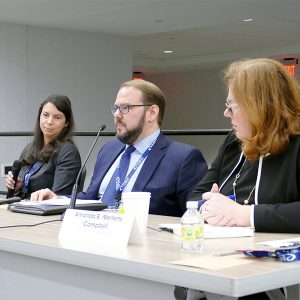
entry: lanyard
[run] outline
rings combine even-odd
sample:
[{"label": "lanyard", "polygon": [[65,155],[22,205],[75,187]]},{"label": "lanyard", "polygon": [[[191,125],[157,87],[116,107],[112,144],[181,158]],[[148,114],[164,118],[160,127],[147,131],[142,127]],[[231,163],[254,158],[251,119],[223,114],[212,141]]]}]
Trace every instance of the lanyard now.
[{"label": "lanyard", "polygon": [[27,190],[28,192],[30,178],[37,168],[39,163],[39,161],[38,161],[34,163],[31,167],[29,171],[26,175],[24,179],[24,187],[27,193]]},{"label": "lanyard", "polygon": [[141,164],[146,158],[149,154],[151,150],[157,139],[155,139],[142,155],[134,166],[129,173],[125,178],[122,184],[120,184],[120,175],[119,166],[117,167],[118,169],[118,175],[116,178],[116,192],[115,199],[118,201],[122,200],[121,199],[121,195],[124,189],[128,183],[135,172]]}]

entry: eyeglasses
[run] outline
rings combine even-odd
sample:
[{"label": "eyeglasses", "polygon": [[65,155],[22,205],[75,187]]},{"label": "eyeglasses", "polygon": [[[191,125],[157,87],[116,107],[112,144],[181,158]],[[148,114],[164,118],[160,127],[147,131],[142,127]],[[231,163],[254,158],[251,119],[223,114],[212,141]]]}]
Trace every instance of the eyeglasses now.
[{"label": "eyeglasses", "polygon": [[226,102],[225,105],[227,111],[228,109],[228,112],[231,116],[233,113],[233,111],[234,109],[239,107],[240,106],[236,103],[232,104],[230,104]]},{"label": "eyeglasses", "polygon": [[154,104],[145,104],[135,105],[131,105],[127,104],[129,105],[119,105],[121,106],[115,105],[111,107],[111,112],[113,115],[119,110],[120,113],[123,114],[127,114],[131,108],[132,109],[134,107],[144,107],[151,106]]}]

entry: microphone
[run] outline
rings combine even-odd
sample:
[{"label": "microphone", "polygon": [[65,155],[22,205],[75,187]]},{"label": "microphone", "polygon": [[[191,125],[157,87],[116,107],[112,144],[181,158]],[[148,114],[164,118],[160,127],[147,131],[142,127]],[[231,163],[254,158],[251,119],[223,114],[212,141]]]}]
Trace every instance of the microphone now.
[{"label": "microphone", "polygon": [[20,197],[10,197],[12,198],[4,199],[0,199],[0,205],[7,204],[11,204],[13,203],[22,201],[22,198]]},{"label": "microphone", "polygon": [[71,197],[70,204],[69,208],[72,209],[76,208],[75,207],[77,194],[78,184],[79,181],[83,170],[85,166],[98,139],[101,131],[103,131],[106,127],[106,125],[102,124],[104,125],[100,125],[97,135],[86,157],[84,162],[79,171],[74,185],[72,191]]},{"label": "microphone", "polygon": [[[22,167],[22,161],[19,160],[15,160],[13,164],[12,169],[13,180],[15,181],[15,185],[16,185],[18,176],[20,171]],[[13,197],[15,192],[15,188],[11,189],[8,189],[6,197],[7,199]]]}]

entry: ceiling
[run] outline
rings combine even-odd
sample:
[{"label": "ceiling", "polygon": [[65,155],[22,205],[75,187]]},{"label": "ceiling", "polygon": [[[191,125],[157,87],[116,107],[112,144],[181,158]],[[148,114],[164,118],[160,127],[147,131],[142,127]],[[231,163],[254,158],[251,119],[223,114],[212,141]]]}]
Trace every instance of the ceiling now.
[{"label": "ceiling", "polygon": [[[92,1],[88,0],[0,0],[0,21],[5,22],[38,26],[121,35],[131,37],[133,42],[133,62],[135,71],[152,72],[161,72],[191,70],[209,67],[242,57],[251,56],[272,56],[280,59],[287,56],[292,57],[300,57],[300,0],[294,0],[96,0]],[[164,54],[163,50],[173,50],[172,54]],[[253,18],[253,22],[242,21],[249,18]]]}]

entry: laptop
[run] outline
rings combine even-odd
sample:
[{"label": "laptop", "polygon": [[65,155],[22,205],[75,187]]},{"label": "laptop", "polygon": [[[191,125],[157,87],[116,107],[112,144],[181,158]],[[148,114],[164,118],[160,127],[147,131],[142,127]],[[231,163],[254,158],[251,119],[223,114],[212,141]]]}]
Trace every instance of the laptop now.
[{"label": "laptop", "polygon": [[[69,203],[66,204],[64,200],[62,203],[56,204],[51,203],[49,199],[44,201],[38,202],[28,201],[24,201],[12,203],[8,205],[7,209],[13,212],[45,216],[50,215],[59,215],[64,213],[69,207]],[[99,211],[105,209],[107,205],[95,200],[77,200],[75,208],[82,210],[88,210]]]}]

